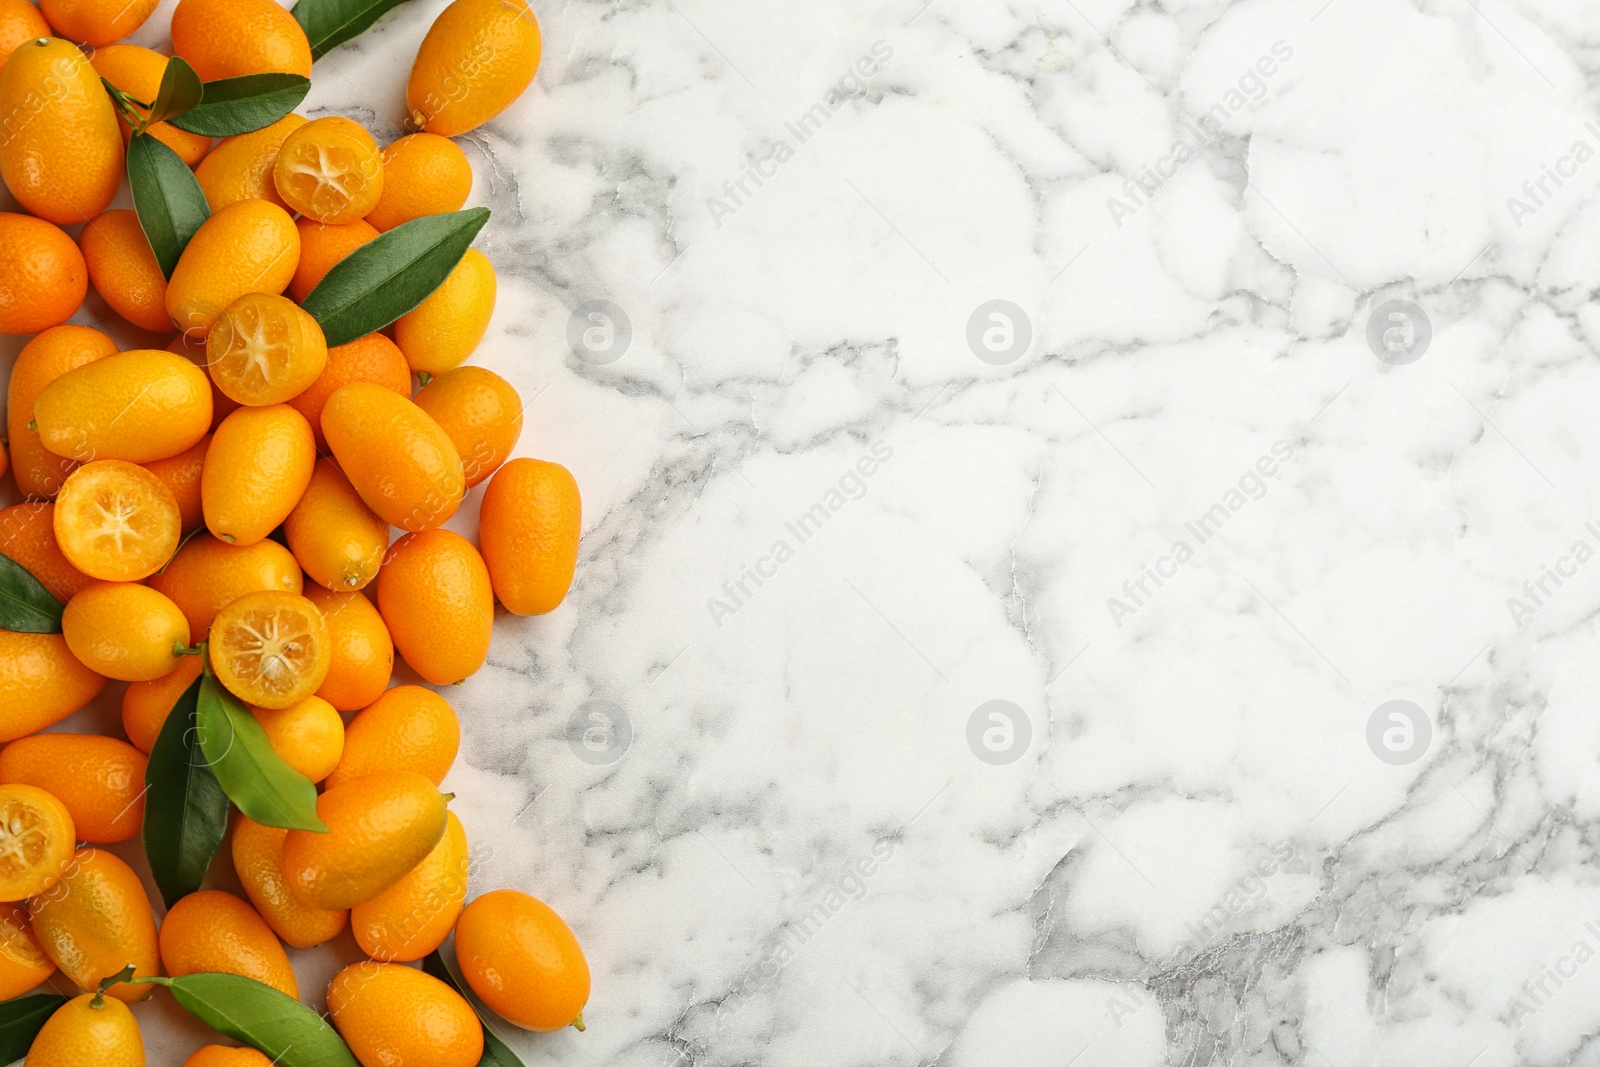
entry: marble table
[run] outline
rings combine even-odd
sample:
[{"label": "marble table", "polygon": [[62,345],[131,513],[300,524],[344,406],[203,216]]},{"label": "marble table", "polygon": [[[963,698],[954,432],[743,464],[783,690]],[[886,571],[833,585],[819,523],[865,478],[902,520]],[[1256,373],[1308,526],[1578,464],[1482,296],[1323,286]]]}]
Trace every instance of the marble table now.
[{"label": "marble table", "polygon": [[[595,970],[588,1033],[512,1036],[530,1067],[1278,1065],[1456,1067],[1600,1063],[1600,875],[1591,862],[1600,807],[1600,587],[1599,400],[1600,170],[1600,11],[1578,2],[1271,0],[1219,3],[690,0],[537,2],[547,57],[532,92],[465,144],[494,217],[480,242],[502,278],[499,312],[477,360],[512,379],[530,404],[520,452],[567,464],[586,496],[581,570],[567,605],[538,620],[501,616],[489,668],[449,694],[466,728],[451,786],[474,847],[473,889],[527,888],[570,918]],[[345,113],[393,136],[411,53],[443,0],[416,0],[319,64],[306,114]],[[177,1064],[201,1035],[160,1002],[143,1009],[155,1064]],[[312,993],[355,948],[348,941],[295,958]]]}]

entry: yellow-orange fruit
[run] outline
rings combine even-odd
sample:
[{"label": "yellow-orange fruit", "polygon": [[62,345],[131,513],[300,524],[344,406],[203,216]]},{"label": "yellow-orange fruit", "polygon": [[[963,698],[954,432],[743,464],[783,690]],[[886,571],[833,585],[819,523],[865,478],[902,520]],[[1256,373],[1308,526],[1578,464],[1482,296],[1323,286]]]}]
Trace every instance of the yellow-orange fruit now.
[{"label": "yellow-orange fruit", "polygon": [[455,813],[447,813],[447,829],[439,843],[413,870],[371,900],[352,908],[351,927],[358,944],[372,959],[384,961],[405,962],[419,960],[439,947],[450,933],[464,904],[468,887],[469,865],[468,843],[464,827]]},{"label": "yellow-orange fruit", "polygon": [[313,584],[304,595],[323,612],[332,646],[329,674],[316,694],[340,711],[352,711],[365,707],[381,697],[392,673],[394,653],[392,640],[378,611],[364,594],[357,592],[335,592]]},{"label": "yellow-orange fruit", "polygon": [[99,459],[145,463],[170,457],[188,450],[205,435],[212,421],[211,392],[204,373],[191,362],[164,350],[132,350],[100,358],[63,374],[45,387],[34,403],[34,418],[43,444],[49,451],[84,462]]},{"label": "yellow-orange fruit", "polygon": [[415,403],[438,422],[455,445],[461,457],[468,487],[473,487],[488,479],[509,457],[521,435],[523,424],[523,405],[515,389],[501,376],[484,368],[465,366],[448,371],[429,382],[415,397]]},{"label": "yellow-orange fruit", "polygon": [[143,464],[145,468],[157,477],[173,495],[179,509],[182,530],[187,534],[203,524],[203,511],[201,481],[205,458],[212,437],[208,433],[188,450],[166,459]]},{"label": "yellow-orange fruit", "polygon": [[54,505],[46,502],[28,502],[0,510],[0,552],[20,565],[42,583],[63,604],[95,581],[72,565],[62,553],[56,541],[53,525]]},{"label": "yellow-orange fruit", "polygon": [[156,332],[169,330],[170,324],[165,308],[166,281],[134,212],[127,209],[106,211],[84,225],[79,242],[90,282],[114,312],[141,329]]},{"label": "yellow-orange fruit", "polygon": [[[28,900],[35,935],[48,958],[80,989],[94,990],[100,981],[134,964],[136,976],[159,975],[161,967],[156,925],[147,894],[137,874],[124,862],[106,850],[89,847],[74,852],[61,878],[52,887]],[[128,1003],[148,998],[153,986],[121,983],[108,990],[106,995]]]},{"label": "yellow-orange fruit", "polygon": [[228,973],[250,978],[272,987],[297,1000],[299,996],[298,984],[284,949],[275,934],[250,905],[228,892],[202,890],[183,897],[169,909],[159,932],[160,955],[170,977],[199,973]]},{"label": "yellow-orange fruit", "polygon": [[384,186],[379,200],[365,220],[379,231],[386,231],[420,217],[454,212],[464,207],[473,183],[472,169],[463,150],[449,139],[433,133],[417,133],[397,139],[383,149]]},{"label": "yellow-orange fruit", "polygon": [[293,769],[314,783],[321,782],[337,765],[342,754],[345,730],[343,721],[336,709],[323,698],[312,695],[282,710],[249,706],[249,711],[259,722],[276,754]]},{"label": "yellow-orange fruit", "polygon": [[215,1045],[207,1045],[196,1051],[184,1062],[183,1067],[274,1067],[274,1063],[262,1053],[252,1048]]},{"label": "yellow-orange fruit", "polygon": [[106,679],[85,666],[72,654],[63,637],[51,634],[29,634],[0,631],[0,741],[9,741],[35,732],[62,720],[92,701],[104,687]]},{"label": "yellow-orange fruit", "polygon": [[44,954],[33,934],[25,906],[13,903],[0,906],[0,1000],[9,1000],[29,991],[50,977],[54,972],[55,966]]},{"label": "yellow-orange fruit", "polygon": [[326,366],[317,381],[289,403],[302,413],[312,425],[320,452],[327,453],[327,441],[321,427],[321,415],[328,398],[342,386],[358,382],[377,384],[404,398],[410,398],[412,391],[412,376],[404,356],[392,340],[380,333],[373,333],[346,344],[328,349]]},{"label": "yellow-orange fruit", "polygon": [[[100,46],[90,56],[91,64],[100,76],[138,101],[155,101],[169,60],[165,55],[137,45],[89,41]],[[162,120],[150,126],[146,132],[173,150],[190,168],[199,162],[210,146],[210,138],[183,130]],[[125,144],[131,139],[132,129],[125,121],[119,123]],[[134,109],[142,118],[148,115],[148,110],[133,104]],[[142,0],[136,7],[154,6],[152,0]],[[103,0],[109,4],[121,4],[124,0]],[[58,5],[72,0],[55,0]],[[113,41],[128,35],[120,33]]]},{"label": "yellow-orange fruit", "polygon": [[[126,38],[138,30],[156,9],[160,0],[40,0],[40,11],[63,37],[106,51],[101,47]],[[115,78],[105,75],[113,84],[143,100],[152,100],[160,78],[153,84],[124,85]]]},{"label": "yellow-orange fruit", "polygon": [[206,156],[194,170],[212,214],[242,200],[259,199],[286,208],[273,183],[273,166],[282,144],[293,131],[309,121],[302,116],[292,113],[261,130],[222,139]]},{"label": "yellow-orange fruit", "polygon": [[126,742],[94,734],[41,733],[9,742],[0,753],[0,783],[31,785],[54,795],[70,813],[78,839],[94,843],[111,843],[126,840],[138,834],[143,821],[146,756]]},{"label": "yellow-orange fruit", "polygon": [[124,731],[133,746],[146,755],[151,751],[170,712],[177,701],[199,676],[203,667],[202,657],[189,655],[180,661],[178,668],[163,678],[148,682],[132,682],[124,692],[121,708]]},{"label": "yellow-orange fruit", "polygon": [[494,310],[497,292],[496,274],[488,256],[470,247],[443,284],[413,310],[397,320],[393,327],[394,338],[414,372],[439,375],[460,365],[476,350],[486,333]]},{"label": "yellow-orange fruit", "polygon": [[166,301],[167,314],[182,333],[207,333],[229,304],[249,293],[282,294],[295,274],[300,253],[298,232],[285,209],[265,200],[246,199],[220,209],[202,224],[183,252],[168,285]]},{"label": "yellow-orange fruit", "polygon": [[318,798],[317,813],[330,832],[289,831],[284,840],[283,865],[290,889],[304,901],[326,909],[348,908],[369,901],[408,873],[432,851],[444,834],[446,823],[445,799],[433,782],[412,772],[385,771],[330,787]]},{"label": "yellow-orange fruit", "polygon": [[538,615],[554,610],[567,595],[575,573],[582,523],[580,494],[575,480],[565,466],[522,457],[505,464],[492,479],[481,504],[479,540],[496,596],[509,611],[519,615]]},{"label": "yellow-orange fruit", "polygon": [[59,494],[52,518],[57,543],[64,556],[82,573],[104,581],[137,582],[155,573],[171,559],[179,544],[181,518],[175,498],[158,477],[136,464],[115,460],[98,460],[79,467],[68,476]]},{"label": "yellow-orange fruit", "polygon": [[455,762],[460,742],[460,723],[455,711],[443,697],[419,685],[402,685],[389,689],[356,716],[347,726],[344,751],[340,763],[326,780],[330,787],[386,770],[417,772],[439,785]]},{"label": "yellow-orange fruit", "polygon": [[306,215],[295,221],[301,237],[301,257],[295,276],[290,285],[289,292],[296,301],[303,302],[331,268],[356,249],[377,237],[380,233],[365,220],[359,219],[339,224],[324,224]]},{"label": "yellow-orange fruit", "polygon": [[86,296],[89,274],[82,253],[67,234],[51,222],[16,213],[0,211],[0,334],[32,334],[60,325],[77,311]]},{"label": "yellow-orange fruit", "polygon": [[540,29],[526,0],[455,0],[439,15],[420,46],[407,85],[407,109],[415,128],[453,138],[486,123],[511,105],[532,83],[542,54]]},{"label": "yellow-orange fruit", "polygon": [[291,553],[276,541],[264,540],[252,546],[229,545],[207,534],[199,534],[186,543],[163,570],[149,579],[149,586],[169,597],[183,612],[189,623],[192,637],[204,636],[219,612],[237,599],[251,593],[272,591],[299,594],[304,586],[300,569]]},{"label": "yellow-orange fruit", "polygon": [[212,624],[209,651],[212,668],[219,682],[245,703],[271,709],[284,709],[314,694],[326,678],[332,656],[326,628],[319,610],[303,597],[283,592],[260,592],[241,597],[222,610]]},{"label": "yellow-orange fruit", "polygon": [[211,378],[223,393],[241,405],[261,406],[284,403],[297,396],[316,381],[326,366],[327,352],[324,334],[314,318],[284,296],[252,292],[231,303],[209,331],[206,351]]},{"label": "yellow-orange fruit", "polygon": [[465,476],[459,454],[443,429],[411,401],[375,383],[359,382],[341,387],[330,396],[323,409],[321,424],[330,448],[350,482],[372,510],[390,524],[412,532],[439,527],[455,513],[465,493]]},{"label": "yellow-orange fruit", "polygon": [[61,225],[85,222],[104,211],[114,199],[124,173],[124,146],[111,99],[85,55],[75,46],[61,39],[42,37],[25,42],[14,51],[0,75],[0,114],[8,117],[0,136],[0,179],[29,213]]},{"label": "yellow-orange fruit", "polygon": [[377,587],[379,609],[400,654],[419,675],[436,684],[455,684],[476,672],[486,660],[493,629],[494,602],[489,573],[482,558],[470,542],[451,531],[431,530],[403,536],[392,548],[380,572]]},{"label": "yellow-orange fruit", "polygon": [[316,119],[293,131],[283,144],[274,165],[274,182],[280,197],[289,207],[319,222],[331,224],[349,223],[363,218],[376,205],[383,187],[382,157],[371,134],[357,122],[337,115]]},{"label": "yellow-orange fruit", "polygon": [[207,528],[219,539],[230,544],[248,546],[261,541],[288,517],[310,484],[316,460],[315,447],[309,424],[299,412],[285,404],[241,408],[224,420],[213,435],[202,476],[202,498]]},{"label": "yellow-orange fruit", "polygon": [[31,0],[0,0],[0,69],[18,47],[28,40],[52,36],[54,31]]},{"label": "yellow-orange fruit", "polygon": [[182,612],[169,598],[145,585],[133,582],[97,582],[77,594],[65,607],[62,620],[63,635],[75,656],[98,674],[124,681],[151,681],[174,671],[183,649],[189,645],[190,629]]},{"label": "yellow-orange fruit", "polygon": [[132,1011],[119,999],[107,999],[86,992],[57,1008],[35,1037],[28,1051],[28,1062],[34,1065],[61,1065],[65,1067],[92,1064],[96,1067],[145,1067],[146,1061],[142,1036]]},{"label": "yellow-orange fruit", "polygon": [[70,813],[58,798],[47,791],[32,785],[13,783],[0,786],[0,817],[8,832],[0,843],[0,894],[11,900],[20,900],[45,892],[55,885],[70,867],[76,833]]},{"label": "yellow-orange fruit", "polygon": [[279,72],[311,77],[312,55],[306,35],[292,15],[273,0],[181,0],[172,14],[171,31],[174,51],[189,61],[204,82],[260,73]]},{"label": "yellow-orange fruit", "polygon": [[115,342],[98,330],[74,325],[62,325],[41,333],[24,346],[13,365],[7,392],[7,424],[12,464],[19,489],[28,497],[53,498],[77,463],[46,450],[36,430],[27,428],[33,418],[35,401],[44,388],[63,374],[118,351]]},{"label": "yellow-orange fruit", "polygon": [[314,582],[326,588],[344,591],[360,590],[376,578],[389,544],[390,527],[367,506],[331,458],[318,459],[308,487],[284,524],[287,541],[297,560]]},{"label": "yellow-orange fruit", "polygon": [[483,1028],[471,1006],[453,988],[427,974],[402,964],[357,963],[338,973],[330,983],[327,996],[330,1014],[341,1036],[361,1063],[373,1067],[476,1067],[483,1053]]},{"label": "yellow-orange fruit", "polygon": [[231,848],[234,867],[255,909],[279,937],[288,944],[302,948],[323,944],[343,931],[349,915],[346,910],[323,909],[306,903],[290,891],[282,860],[286,830],[263,826],[241,816],[235,820]]},{"label": "yellow-orange fruit", "polygon": [[581,1013],[590,993],[590,971],[579,943],[569,927],[554,910],[540,900],[515,890],[497,890],[472,900],[457,922],[455,949],[461,973],[473,990],[491,1009],[521,1028],[546,1033],[577,1024],[581,1030]]}]

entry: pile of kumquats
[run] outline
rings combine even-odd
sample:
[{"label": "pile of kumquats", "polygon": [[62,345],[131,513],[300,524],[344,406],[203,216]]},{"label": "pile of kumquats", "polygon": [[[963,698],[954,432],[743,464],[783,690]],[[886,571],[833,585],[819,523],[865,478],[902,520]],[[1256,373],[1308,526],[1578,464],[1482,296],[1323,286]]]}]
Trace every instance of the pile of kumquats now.
[{"label": "pile of kumquats", "polygon": [[[8,461],[24,502],[0,511],[0,895],[0,1026],[0,1064],[26,1056],[28,1067],[128,1067],[146,1062],[134,1005],[160,992],[233,1042],[199,1049],[186,1067],[466,1067],[520,1064],[497,1018],[535,1032],[582,1026],[590,972],[572,931],[546,904],[514,889],[468,897],[468,839],[440,784],[458,754],[461,727],[449,702],[429,686],[393,683],[395,654],[434,687],[459,683],[485,664],[497,607],[525,616],[555,610],[573,582],[580,526],[579,488],[563,466],[511,455],[521,433],[523,403],[504,377],[466,362],[485,335],[497,296],[491,261],[471,246],[490,212],[464,208],[474,176],[455,138],[495,118],[529,87],[539,63],[542,37],[525,0],[453,0],[421,39],[391,144],[345,116],[300,117],[315,62],[406,0],[181,0],[171,14],[171,56],[122,41],[148,21],[159,0],[0,0],[0,177],[22,210],[0,213],[0,333],[32,336],[15,360],[7,390]],[[338,972],[326,991],[326,1017],[304,1004],[285,948],[324,945],[349,927],[365,959]],[[100,698],[109,681],[122,684],[122,737],[46,730]],[[107,308],[151,340],[123,352],[103,331],[75,323],[91,284]],[[101,846],[138,837],[165,910],[159,925],[141,874]],[[477,486],[484,486],[476,542],[442,527]],[[244,895],[205,888],[230,859]],[[127,181],[129,209],[111,209]]]}]

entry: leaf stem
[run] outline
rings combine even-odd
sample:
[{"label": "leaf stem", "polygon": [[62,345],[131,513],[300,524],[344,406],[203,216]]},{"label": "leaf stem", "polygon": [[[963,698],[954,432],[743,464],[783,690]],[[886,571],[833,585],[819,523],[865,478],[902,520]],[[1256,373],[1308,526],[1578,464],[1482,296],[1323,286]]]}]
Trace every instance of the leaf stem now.
[{"label": "leaf stem", "polygon": [[570,1025],[580,1032],[586,1032],[586,1027],[584,1021],[581,1011]]},{"label": "leaf stem", "polygon": [[92,1007],[103,1006],[105,991],[118,984],[133,981],[137,965],[129,964],[116,973],[105,978],[97,985],[94,999],[91,1003]]}]

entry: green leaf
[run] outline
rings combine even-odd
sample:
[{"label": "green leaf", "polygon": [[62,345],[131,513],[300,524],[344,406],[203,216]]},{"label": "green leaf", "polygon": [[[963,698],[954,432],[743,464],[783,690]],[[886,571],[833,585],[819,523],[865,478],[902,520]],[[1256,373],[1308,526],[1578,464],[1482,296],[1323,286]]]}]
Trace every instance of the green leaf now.
[{"label": "green leaf", "polygon": [[168,907],[184,896],[200,888],[212,860],[220,846],[228,824],[230,804],[203,754],[197,711],[202,679],[197,679],[176,701],[151,750],[147,766],[143,840],[152,874]]},{"label": "green leaf", "polygon": [[491,215],[486,207],[418,218],[390,230],[358,248],[336,264],[301,304],[317,320],[330,347],[345,344],[385,327],[412,310],[444,282]]},{"label": "green leaf", "polygon": [[151,107],[146,122],[146,126],[162,121],[168,121],[189,111],[201,102],[202,84],[198,75],[190,65],[179,56],[168,59],[156,98]]},{"label": "green leaf", "polygon": [[169,120],[174,126],[195,134],[214,137],[227,137],[259,130],[283,118],[305,99],[311,84],[309,78],[289,73],[262,73],[206,82],[199,102],[179,118]]},{"label": "green leaf", "polygon": [[133,135],[128,148],[127,169],[134,206],[142,229],[165,276],[169,279],[187,243],[211,214],[205,196],[192,171],[174,151],[148,133]]},{"label": "green leaf", "polygon": [[310,42],[314,59],[318,59],[339,45],[347,42],[369,29],[383,15],[407,0],[300,0],[291,11],[293,15],[305,31]]},{"label": "green leaf", "polygon": [[0,630],[27,633],[56,634],[62,632],[61,621],[64,607],[37,578],[15,561],[0,553]]},{"label": "green leaf", "polygon": [[304,1004],[261,982],[233,974],[204,972],[171,979],[137,980],[166,986],[181,1006],[206,1025],[267,1055],[278,1067],[361,1067],[345,1043],[323,1018]]},{"label": "green leaf", "polygon": [[422,960],[422,968],[425,972],[452,987],[472,1005],[480,1020],[484,1035],[484,1051],[477,1067],[525,1067],[524,1063],[494,1030],[489,1017],[445,962],[440,949],[436,949]]},{"label": "green leaf", "polygon": [[58,995],[41,993],[20,997],[0,1003],[0,1063],[12,1063],[25,1057],[39,1031],[54,1012],[67,1003],[67,998]]},{"label": "green leaf", "polygon": [[316,786],[288,765],[272,748],[262,727],[241,702],[218,683],[207,662],[199,682],[196,721],[202,750],[223,791],[245,816],[262,825],[327,833],[329,828],[316,816]]}]

